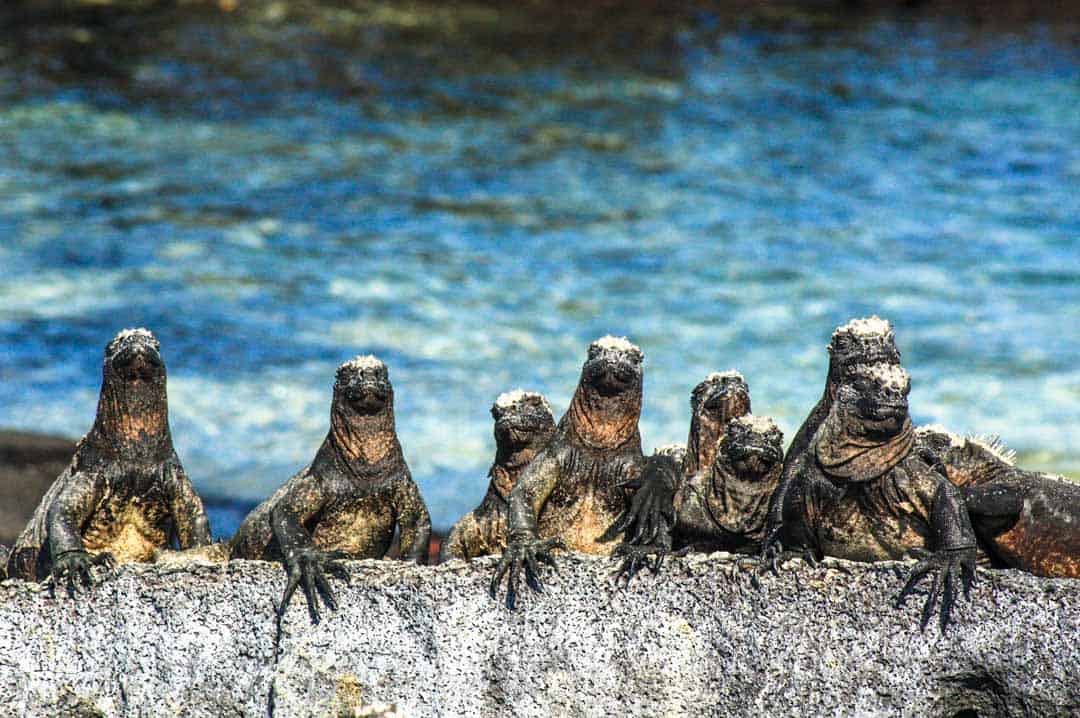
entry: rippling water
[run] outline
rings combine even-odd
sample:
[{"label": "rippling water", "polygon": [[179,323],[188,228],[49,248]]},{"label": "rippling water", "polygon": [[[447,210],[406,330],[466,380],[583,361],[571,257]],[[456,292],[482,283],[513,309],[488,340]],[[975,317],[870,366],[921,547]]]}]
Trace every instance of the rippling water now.
[{"label": "rippling water", "polygon": [[[488,409],[497,393],[517,386],[544,391],[560,413],[573,389],[588,341],[604,333],[626,334],[647,353],[643,436],[646,447],[686,439],[689,389],[708,372],[736,366],[749,378],[755,412],[775,416],[789,439],[822,390],[829,332],[849,317],[877,313],[892,319],[913,383],[912,410],[918,422],[940,422],[957,431],[999,434],[1033,467],[1080,475],[1080,59],[1076,44],[1036,22],[999,31],[926,16],[735,18],[686,7],[674,16],[521,15],[497,5],[437,9],[425,17],[377,5],[362,13],[329,6],[296,18],[274,3],[231,17],[195,13],[148,19],[139,34],[93,24],[87,35],[4,40],[0,79],[0,424],[80,436],[93,421],[103,344],[121,327],[144,324],[158,333],[169,368],[172,425],[178,450],[201,492],[240,501],[259,500],[311,458],[326,430],[334,367],[357,353],[375,352],[391,366],[401,441],[438,526],[446,527],[481,499],[493,447]],[[216,531],[230,533],[236,518],[216,513]]]}]

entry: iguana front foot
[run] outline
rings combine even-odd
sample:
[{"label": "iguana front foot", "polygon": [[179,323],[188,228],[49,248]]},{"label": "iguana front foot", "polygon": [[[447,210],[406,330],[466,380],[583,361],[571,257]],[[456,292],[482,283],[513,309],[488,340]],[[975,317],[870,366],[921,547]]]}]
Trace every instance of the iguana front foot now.
[{"label": "iguana front foot", "polygon": [[669,473],[674,471],[676,465],[670,456],[654,456],[649,459],[643,476],[619,484],[620,488],[634,491],[627,508],[597,541],[608,542],[625,532],[624,540],[629,544],[644,546],[652,545],[661,531],[671,529],[675,523],[673,480],[659,474],[661,469],[655,466],[658,462],[666,462]]},{"label": "iguana front foot", "polygon": [[623,559],[614,577],[616,585],[625,579],[622,587],[627,587],[641,569],[649,567],[654,575],[658,575],[667,556],[685,556],[691,551],[692,547],[688,547],[672,552],[669,545],[661,544],[635,545],[627,543],[621,543],[614,550],[611,556]]},{"label": "iguana front foot", "polygon": [[489,587],[489,594],[496,599],[499,585],[503,577],[507,576],[507,585],[506,604],[509,609],[513,609],[516,603],[518,582],[524,569],[526,584],[536,592],[543,592],[543,585],[539,577],[539,563],[546,563],[558,572],[558,567],[550,552],[555,549],[565,549],[565,544],[560,538],[542,539],[535,538],[512,539],[501,557]]},{"label": "iguana front foot", "polygon": [[310,547],[289,552],[285,558],[285,562],[288,579],[280,604],[277,609],[278,617],[284,616],[288,605],[298,586],[302,585],[312,623],[317,624],[321,619],[318,604],[319,595],[330,610],[337,610],[337,604],[331,587],[326,577],[327,572],[348,582],[348,574],[339,562],[350,557],[347,553],[339,551],[323,552]]},{"label": "iguana front foot", "polygon": [[112,555],[106,552],[95,555],[83,550],[72,550],[60,554],[53,563],[52,571],[47,580],[51,592],[54,592],[56,584],[65,583],[69,597],[75,597],[78,593],[79,583],[84,588],[89,588],[94,584],[91,567],[97,566],[104,567],[107,572],[112,572],[115,568],[116,563]]},{"label": "iguana front foot", "polygon": [[[736,563],[737,567],[741,569],[743,565],[756,567],[750,578],[751,584],[756,590],[761,588],[759,577],[767,572],[779,577],[779,568],[781,564],[792,559],[799,559],[812,568],[817,568],[821,562],[813,550],[808,548],[800,549],[786,549],[778,539],[774,539],[770,545],[762,550],[759,556],[739,559]],[[798,577],[796,573],[795,580],[798,586]]]},{"label": "iguana front foot", "polygon": [[[965,598],[969,598],[971,586],[975,584],[976,548],[966,548],[941,550],[925,557],[913,569],[907,582],[897,598],[895,606],[899,608],[921,579],[932,571],[936,571],[936,576],[923,608],[920,627],[924,631],[932,616],[940,597],[940,629],[943,634],[950,620],[952,608],[956,598],[957,580],[961,582]],[[925,556],[924,551],[914,552]]]}]

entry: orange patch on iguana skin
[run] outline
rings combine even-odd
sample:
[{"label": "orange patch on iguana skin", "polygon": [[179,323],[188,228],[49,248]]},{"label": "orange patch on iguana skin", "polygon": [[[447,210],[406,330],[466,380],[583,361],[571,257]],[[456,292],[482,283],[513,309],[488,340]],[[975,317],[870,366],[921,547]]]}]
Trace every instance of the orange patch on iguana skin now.
[{"label": "orange patch on iguana skin", "polygon": [[992,544],[1010,565],[1020,566],[1024,570],[1039,576],[1065,578],[1080,578],[1080,542],[1075,531],[1071,537],[1054,534],[1045,526],[1041,526],[1031,518],[1029,509],[1026,505],[1020,517],[1011,528],[995,537]]}]

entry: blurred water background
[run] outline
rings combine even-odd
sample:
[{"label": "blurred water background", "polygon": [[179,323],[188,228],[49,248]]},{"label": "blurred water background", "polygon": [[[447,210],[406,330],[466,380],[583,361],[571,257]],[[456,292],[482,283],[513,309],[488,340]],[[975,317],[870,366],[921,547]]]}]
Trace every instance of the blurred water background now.
[{"label": "blurred water background", "polygon": [[228,13],[207,6],[137,3],[130,11],[106,5],[56,13],[32,3],[8,11],[12,29],[0,38],[0,425],[80,436],[93,422],[103,345],[120,327],[150,326],[164,343],[175,445],[200,491],[213,498],[215,533],[230,534],[248,503],[260,499],[311,459],[326,430],[334,368],[355,353],[375,352],[391,366],[400,437],[437,527],[445,528],[481,499],[494,446],[488,410],[497,393],[518,386],[545,392],[559,414],[572,393],[588,341],[607,332],[628,336],[646,351],[644,447],[686,439],[689,390],[710,371],[738,367],[749,379],[755,412],[775,416],[789,438],[822,391],[831,329],[851,317],[877,313],[892,320],[913,382],[912,412],[919,423],[940,422],[959,432],[999,433],[1027,466],[1080,476],[1080,43],[1060,18],[774,5],[739,10],[697,4],[246,2]]}]

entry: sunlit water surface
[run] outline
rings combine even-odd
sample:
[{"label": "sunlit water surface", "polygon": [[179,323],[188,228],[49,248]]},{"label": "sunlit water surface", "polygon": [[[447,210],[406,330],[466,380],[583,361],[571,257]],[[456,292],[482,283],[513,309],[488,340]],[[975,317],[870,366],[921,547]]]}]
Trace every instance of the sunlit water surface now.
[{"label": "sunlit water surface", "polygon": [[912,410],[917,422],[1000,436],[1032,467],[1080,475],[1080,60],[1076,50],[1037,24],[1011,32],[979,31],[945,20],[880,16],[836,23],[751,23],[693,13],[658,27],[654,18],[604,36],[529,30],[526,17],[503,39],[498,17],[465,18],[488,34],[422,28],[334,25],[333,19],[182,17],[115,62],[75,78],[7,50],[0,77],[0,425],[81,436],[93,421],[103,344],[121,327],[146,325],[163,340],[175,445],[201,492],[227,501],[214,510],[215,531],[230,534],[244,503],[260,499],[311,459],[326,430],[335,365],[358,353],[375,352],[391,367],[403,450],[439,527],[445,528],[482,497],[493,449],[489,408],[497,393],[517,386],[543,391],[560,414],[574,387],[587,342],[607,332],[631,337],[646,353],[645,405],[641,423],[645,447],[686,439],[689,390],[710,371],[737,367],[749,379],[755,412],[774,416],[789,439],[822,390],[830,331],[850,317],[877,313],[892,320],[913,382]]}]

